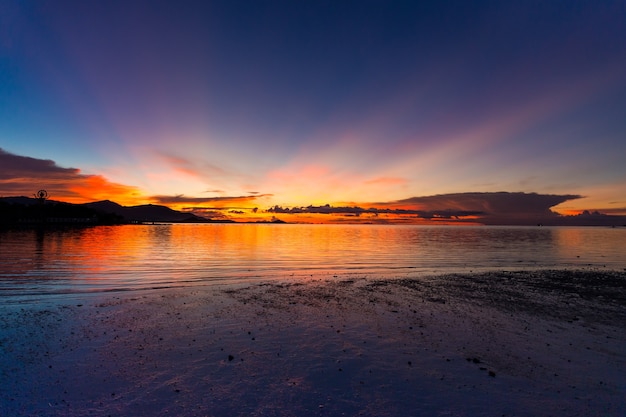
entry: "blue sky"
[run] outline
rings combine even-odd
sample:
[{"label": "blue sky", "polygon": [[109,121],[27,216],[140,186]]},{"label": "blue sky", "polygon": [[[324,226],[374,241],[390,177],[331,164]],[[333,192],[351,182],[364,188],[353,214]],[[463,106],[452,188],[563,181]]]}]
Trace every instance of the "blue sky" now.
[{"label": "blue sky", "polygon": [[[414,197],[466,193],[516,192],[582,196],[562,202],[554,209],[572,215],[584,209],[626,214],[626,28],[626,7],[622,1],[390,1],[218,1],[214,2],[118,1],[14,1],[0,5],[0,147],[8,154],[52,161],[59,167],[73,169],[93,182],[69,189],[60,182],[48,185],[42,176],[41,187],[53,188],[56,195],[80,201],[105,197],[129,203],[173,201],[181,196],[207,209],[294,207],[329,204],[338,206],[417,201]],[[1,181],[0,193],[17,192],[20,177],[35,178],[23,173]]]}]

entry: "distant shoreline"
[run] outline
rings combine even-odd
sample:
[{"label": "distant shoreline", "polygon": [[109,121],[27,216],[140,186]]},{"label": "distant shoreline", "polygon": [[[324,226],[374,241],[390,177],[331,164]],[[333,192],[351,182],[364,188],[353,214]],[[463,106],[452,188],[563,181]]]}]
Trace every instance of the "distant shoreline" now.
[{"label": "distant shoreline", "polygon": [[[292,224],[316,224],[317,222],[291,222],[274,216],[270,219],[251,221],[230,219],[222,215],[211,218],[196,215],[189,211],[178,211],[162,205],[146,204],[135,206],[123,206],[110,200],[106,200],[80,204],[75,204],[52,200],[43,197],[37,198],[18,196],[14,197],[0,197],[0,225],[5,224],[26,223],[45,224],[47,219],[52,219],[58,223],[85,223],[111,225],[116,224],[149,223],[197,223]],[[550,218],[516,219],[506,221],[502,219],[496,221],[484,219],[480,221],[464,219],[450,223],[447,219],[450,213],[444,211],[446,215],[441,218],[428,213],[423,213],[427,217],[421,217],[419,222],[391,220],[382,218],[362,220],[318,222],[323,224],[353,224],[442,225],[528,226],[581,226],[626,227],[623,216],[613,216],[587,211],[575,216],[566,216],[554,214]],[[333,212],[330,205],[315,209],[315,213],[325,215],[327,220],[331,220],[333,215],[346,211],[340,208],[337,213]],[[301,211],[276,209],[270,213],[281,213],[287,216],[293,216]],[[355,208],[359,214],[364,209]]]}]

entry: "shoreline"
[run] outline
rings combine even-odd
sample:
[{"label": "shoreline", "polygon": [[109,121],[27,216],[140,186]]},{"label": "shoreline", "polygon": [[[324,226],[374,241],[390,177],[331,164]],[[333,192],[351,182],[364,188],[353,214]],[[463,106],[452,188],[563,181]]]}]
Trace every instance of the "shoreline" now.
[{"label": "shoreline", "polygon": [[621,416],[626,410],[626,271],[552,271],[501,272],[393,279],[359,278],[298,281],[286,279],[262,282],[117,293],[47,305],[3,306],[0,322],[0,372],[7,383],[0,397],[0,415],[188,415],[407,415],[514,416],[587,415]]}]

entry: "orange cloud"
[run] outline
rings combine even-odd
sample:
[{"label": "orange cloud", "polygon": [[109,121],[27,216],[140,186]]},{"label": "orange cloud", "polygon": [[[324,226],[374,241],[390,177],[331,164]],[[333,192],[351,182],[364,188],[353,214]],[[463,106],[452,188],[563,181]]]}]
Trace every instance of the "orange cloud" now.
[{"label": "orange cloud", "polygon": [[[68,189],[77,195],[77,199],[81,202],[87,201],[114,200],[120,204],[125,205],[130,205],[142,202],[141,192],[135,187],[110,182],[101,175],[82,175],[82,180],[68,185]],[[73,201],[65,200],[69,202],[79,202]]]},{"label": "orange cloud", "polygon": [[49,196],[53,199],[74,203],[82,203],[110,199],[122,204],[138,204],[144,202],[141,192],[135,187],[111,182],[101,175],[94,175],[82,174],[80,170],[75,168],[66,168],[58,166],[54,161],[15,155],[0,148],[0,164],[3,168],[0,172],[0,194],[16,196],[31,196],[39,190],[44,189],[48,191]]},{"label": "orange cloud", "polygon": [[[211,210],[221,210],[225,209],[234,210],[245,208],[246,209],[251,209],[259,199],[270,196],[269,194],[261,194],[255,193],[254,195],[234,196],[204,197],[190,197],[183,195],[173,195],[175,196],[161,195],[151,196],[149,200],[157,204],[162,204],[175,209],[179,209],[190,210],[194,209]],[[203,206],[210,203],[210,207]]]},{"label": "orange cloud", "polygon": [[176,171],[190,176],[203,178],[208,177],[219,177],[229,175],[227,171],[221,167],[215,165],[202,160],[196,160],[160,151],[156,151],[157,155],[161,158]]}]

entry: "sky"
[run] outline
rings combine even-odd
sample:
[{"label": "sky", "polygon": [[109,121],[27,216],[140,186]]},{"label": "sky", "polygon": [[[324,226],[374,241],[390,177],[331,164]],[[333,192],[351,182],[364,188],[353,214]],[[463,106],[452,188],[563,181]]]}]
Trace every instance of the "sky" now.
[{"label": "sky", "polygon": [[161,204],[212,218],[265,219],[273,216],[289,221],[362,222],[470,221],[505,212],[509,222],[548,215],[580,217],[587,214],[626,216],[626,4],[622,1],[305,1],[113,1],[13,1],[0,2],[0,196],[28,195],[45,188],[54,199],[76,203],[109,199],[124,205]]}]

